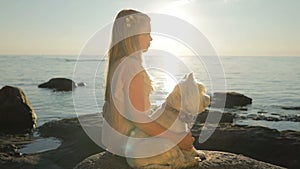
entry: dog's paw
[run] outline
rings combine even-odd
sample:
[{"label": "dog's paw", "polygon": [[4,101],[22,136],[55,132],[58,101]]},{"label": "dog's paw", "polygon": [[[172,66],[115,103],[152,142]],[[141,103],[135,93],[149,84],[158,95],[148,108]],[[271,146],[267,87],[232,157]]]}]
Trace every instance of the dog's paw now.
[{"label": "dog's paw", "polygon": [[195,161],[197,162],[201,162],[202,160],[201,161],[200,157],[194,157]]},{"label": "dog's paw", "polygon": [[197,157],[195,158],[199,158],[201,161],[206,159],[206,156],[204,152],[199,150],[197,152]]}]

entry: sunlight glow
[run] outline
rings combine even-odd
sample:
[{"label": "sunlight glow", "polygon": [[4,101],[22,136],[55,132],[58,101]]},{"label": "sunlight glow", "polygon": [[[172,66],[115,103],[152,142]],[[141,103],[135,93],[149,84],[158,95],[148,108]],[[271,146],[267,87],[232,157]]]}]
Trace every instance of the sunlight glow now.
[{"label": "sunlight glow", "polygon": [[195,22],[194,21],[194,17],[191,16],[184,6],[189,5],[192,3],[192,0],[178,0],[161,7],[158,11],[160,13],[166,14],[178,17],[179,18],[187,21],[191,23]]},{"label": "sunlight glow", "polygon": [[155,69],[150,69],[148,70],[151,76],[152,82],[152,84],[155,90],[154,89],[154,93],[151,94],[150,99],[152,105],[156,105],[158,106],[162,104],[168,95],[168,94],[172,92],[174,88],[177,83],[176,79],[169,74],[163,70]]},{"label": "sunlight glow", "polygon": [[170,75],[166,74],[164,74],[164,80],[162,81],[163,83],[163,88],[167,93],[171,93],[176,84],[176,82]]},{"label": "sunlight glow", "polygon": [[176,56],[183,55],[193,55],[192,51],[190,51],[185,45],[180,42],[174,39],[160,35],[156,35],[155,34],[151,35],[153,39],[151,43],[150,50],[153,49],[161,50],[172,54]]}]

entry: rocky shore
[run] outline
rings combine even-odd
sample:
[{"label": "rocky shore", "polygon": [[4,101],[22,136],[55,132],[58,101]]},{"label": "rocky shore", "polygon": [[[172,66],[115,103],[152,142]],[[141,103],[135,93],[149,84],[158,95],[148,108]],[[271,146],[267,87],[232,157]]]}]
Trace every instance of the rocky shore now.
[{"label": "rocky shore", "polygon": [[[70,169],[85,158],[96,153],[104,151],[90,139],[86,134],[82,128],[77,118],[72,118],[70,119],[65,119],[57,121],[54,121],[47,123],[40,127],[36,129],[39,133],[41,137],[54,137],[58,138],[62,140],[62,144],[56,149],[44,152],[39,153],[27,154],[22,154],[17,151],[25,144],[34,141],[34,139],[32,139],[32,135],[28,134],[20,135],[16,136],[8,135],[4,135],[0,136],[0,141],[1,145],[0,152],[0,169],[17,169],[21,168],[28,169],[34,169],[38,168],[42,169],[46,168],[57,169]],[[86,116],[85,118],[92,120],[99,117],[96,114],[94,115]]]},{"label": "rocky shore", "polygon": [[[263,127],[255,126],[257,127],[249,126],[240,126],[228,124],[221,124],[214,132],[212,136],[205,142],[201,144],[195,142],[194,146],[198,149],[221,151],[229,152],[237,154],[242,154],[249,157],[262,161],[289,168],[299,168],[300,166],[299,155],[300,157],[300,132],[291,131],[287,131],[279,132],[274,129],[270,129]],[[200,125],[196,125],[193,129],[193,135],[198,138],[202,124]]]},{"label": "rocky shore", "polygon": [[[125,158],[116,156],[106,152],[98,145],[86,134],[85,129],[91,129],[96,136],[98,143],[101,138],[101,132],[102,118],[100,113],[81,116],[77,118],[64,119],[57,121],[52,121],[36,128],[36,116],[31,104],[21,89],[7,86],[0,90],[0,118],[3,122],[0,124],[8,124],[1,127],[0,134],[0,169],[37,169],[41,168],[62,169],[82,168],[117,169],[128,169],[129,167],[126,163]],[[293,169],[300,168],[300,132],[292,131],[279,131],[262,127],[254,127],[233,125],[233,122],[237,115],[233,113],[223,113],[216,111],[206,111],[198,116],[192,131],[194,137],[198,138],[200,133],[211,130],[209,126],[205,126],[204,123],[209,123],[215,117],[222,117],[218,126],[209,139],[202,143],[195,141],[194,146],[198,149],[205,150],[207,158],[192,169],[201,168],[218,169],[225,168],[234,169],[239,168],[243,169],[252,168],[281,168],[285,167]],[[213,100],[213,105],[224,105],[229,108],[244,106],[251,103],[252,99],[238,93],[218,93]],[[43,150],[38,150],[33,146],[30,153],[21,151],[25,147],[29,145],[33,145],[39,140],[48,140],[48,142],[40,143]],[[65,79],[56,79],[49,82],[51,87],[57,84],[57,80],[65,82]],[[50,147],[54,139],[59,140],[55,147]],[[73,82],[67,81],[67,86],[72,87]],[[207,119],[208,114],[213,118]],[[296,110],[298,107],[291,107]],[[226,102],[223,101],[226,96]],[[16,118],[21,120],[13,120]]]},{"label": "rocky shore", "polygon": [[[200,144],[196,141],[194,145],[197,149],[207,150],[206,152],[210,157],[202,163],[200,168],[251,168],[251,165],[257,168],[281,168],[278,166],[296,169],[300,167],[300,161],[298,158],[300,155],[300,132],[290,131],[279,132],[276,130],[260,127],[234,126],[224,120],[221,125],[217,128],[212,137],[202,144]],[[108,158],[108,155],[98,154],[105,151],[94,143],[86,134],[82,128],[77,118],[71,118],[47,123],[36,129],[39,133],[41,137],[54,137],[59,138],[63,143],[56,149],[44,152],[31,154],[22,154],[17,151],[24,145],[34,140],[31,134],[20,135],[16,136],[12,135],[2,135],[0,138],[1,147],[0,148],[0,169],[11,168],[9,169],[20,168],[32,169],[35,168],[51,168],[56,169],[67,168],[73,168],[79,163],[85,159],[95,154],[106,159],[115,160]],[[81,116],[86,122],[85,124],[98,128],[102,126],[99,122],[99,114]],[[194,137],[198,136],[203,125],[200,121],[202,116],[192,129]],[[115,161],[112,163],[106,160],[106,164],[123,164],[122,159],[116,158],[122,161]],[[103,168],[109,169],[111,165]]]},{"label": "rocky shore", "polygon": [[[189,168],[190,169],[222,169],[226,168],[231,169],[282,169],[284,168],[263,162],[259,161],[240,155],[230,153],[215,151],[203,151],[206,155],[206,160],[202,161],[196,166]],[[125,159],[111,154],[107,152],[104,152],[97,154],[87,158],[76,166],[75,169],[131,169],[127,164]]]}]

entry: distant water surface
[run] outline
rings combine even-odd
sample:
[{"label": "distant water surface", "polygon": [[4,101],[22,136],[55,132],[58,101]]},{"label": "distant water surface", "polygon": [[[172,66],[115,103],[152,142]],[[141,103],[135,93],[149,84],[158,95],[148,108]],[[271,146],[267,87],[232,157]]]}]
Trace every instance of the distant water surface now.
[{"label": "distant water surface", "polygon": [[[77,114],[96,113],[95,111],[100,111],[103,103],[105,81],[103,75],[106,69],[107,60],[100,57],[92,56],[83,57],[78,61],[76,56],[0,56],[0,87],[7,85],[16,86],[22,88],[32,104],[37,114],[39,126],[48,121],[77,116]],[[289,107],[300,107],[300,68],[299,70],[300,57],[249,57],[227,56],[221,58],[225,74],[226,84],[227,91],[232,91],[239,92],[253,98],[253,104],[247,107],[247,111],[237,111],[238,114],[245,117],[250,116],[257,115],[257,112],[267,112],[264,116],[300,116],[300,110],[285,110],[281,108],[282,106]],[[166,73],[156,70],[149,70],[156,90],[151,97],[152,104],[160,104],[175,85],[176,81]],[[37,88],[38,84],[45,82],[54,77],[64,77],[72,79],[76,79],[76,82],[86,82],[88,86],[79,88],[72,92],[54,92],[50,90]],[[259,125],[282,130],[290,129],[300,131],[300,122],[283,121],[277,122],[257,121],[246,118],[236,121],[237,124]],[[208,74],[203,65],[196,63],[192,57],[186,56],[179,58],[188,62],[186,62],[195,72],[196,78],[206,84],[208,92],[212,92]],[[186,70],[182,67],[176,67],[176,72],[175,77],[179,79],[183,76]],[[76,102],[75,104],[81,104],[78,109],[74,107],[73,97],[80,97],[80,103]],[[80,76],[73,77],[74,71],[81,71]],[[171,60],[168,64],[172,64]]]}]

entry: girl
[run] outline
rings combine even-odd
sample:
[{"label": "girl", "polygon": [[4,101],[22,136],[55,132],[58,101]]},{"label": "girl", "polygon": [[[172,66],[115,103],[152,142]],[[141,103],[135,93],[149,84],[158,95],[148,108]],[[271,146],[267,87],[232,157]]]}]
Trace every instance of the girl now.
[{"label": "girl", "polygon": [[[147,51],[152,40],[150,33],[151,32],[150,19],[146,14],[130,9],[120,11],[116,17],[112,31],[112,36],[110,49],[108,53],[109,58],[105,97],[105,103],[103,107],[103,115],[106,124],[107,124],[113,129],[102,134],[103,142],[109,151],[115,154],[121,154],[115,152],[123,151],[126,146],[126,141],[120,141],[121,136],[129,136],[129,135],[133,128],[137,127],[150,136],[156,136],[162,134],[160,137],[166,138],[177,143],[178,138],[184,138],[177,144],[181,149],[188,150],[192,149],[192,144],[194,140],[191,133],[174,133],[169,131],[148,117],[146,113],[150,111],[150,101],[149,96],[152,91],[151,81],[147,72],[142,65],[142,53]],[[113,136],[113,132],[118,131],[117,135]]]}]

